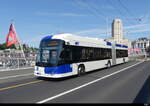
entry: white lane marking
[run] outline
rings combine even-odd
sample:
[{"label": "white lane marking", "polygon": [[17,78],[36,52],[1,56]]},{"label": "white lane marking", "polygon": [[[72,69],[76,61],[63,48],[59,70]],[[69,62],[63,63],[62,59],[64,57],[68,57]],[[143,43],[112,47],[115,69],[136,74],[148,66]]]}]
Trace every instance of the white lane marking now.
[{"label": "white lane marking", "polygon": [[126,70],[139,64],[143,63],[145,61],[141,61],[143,62],[140,62],[125,68],[115,72],[111,74],[107,75],[103,77],[93,81],[80,86],[73,89],[67,91],[59,94],[46,99],[38,102],[36,103],[39,104],[45,103],[52,100],[62,96],[72,92],[82,88],[94,83],[98,82],[99,81],[107,78],[113,75],[117,74]]},{"label": "white lane marking", "polygon": [[29,74],[24,74],[12,76],[2,77],[0,79],[1,80],[13,78],[25,76],[29,76],[34,74],[32,73],[27,73]]},{"label": "white lane marking", "polygon": [[0,73],[1,72],[14,71],[23,70],[30,69],[34,69],[34,67],[27,67],[29,68],[25,68],[13,69],[0,69]]}]

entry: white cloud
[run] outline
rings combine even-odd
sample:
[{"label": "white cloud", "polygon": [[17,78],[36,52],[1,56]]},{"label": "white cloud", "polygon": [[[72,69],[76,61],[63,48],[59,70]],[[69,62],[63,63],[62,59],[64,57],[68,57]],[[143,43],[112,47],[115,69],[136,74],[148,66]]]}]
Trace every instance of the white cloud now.
[{"label": "white cloud", "polygon": [[94,28],[96,29],[91,29],[79,31],[74,33],[74,34],[82,36],[86,36],[95,37],[100,37],[107,38],[111,36],[110,28],[109,30],[108,33],[106,29]]},{"label": "white cloud", "polygon": [[125,30],[132,29],[142,28],[143,27],[147,25],[148,24],[138,24],[136,25],[128,26],[124,27]]},{"label": "white cloud", "polygon": [[124,27],[124,31],[130,33],[135,33],[146,32],[150,32],[150,24],[146,23],[148,24],[139,24],[130,26],[126,26]]},{"label": "white cloud", "polygon": [[86,16],[88,15],[76,13],[57,13],[43,12],[36,12],[35,15],[42,16],[64,16],[77,17]]},{"label": "white cloud", "polygon": [[[103,39],[110,37],[110,33],[109,31],[107,36],[106,31],[106,29],[94,28],[96,29],[92,29],[84,30],[72,33],[73,34],[74,34],[81,36],[85,36],[92,37],[105,38]],[[39,36],[32,38],[29,39],[24,42],[30,43],[29,44],[34,42],[35,43],[40,42],[42,38],[46,35],[53,35],[51,34],[40,34]]]},{"label": "white cloud", "polygon": [[76,16],[74,17],[83,16],[87,16],[83,14],[70,13],[63,13],[59,15],[64,16]]}]

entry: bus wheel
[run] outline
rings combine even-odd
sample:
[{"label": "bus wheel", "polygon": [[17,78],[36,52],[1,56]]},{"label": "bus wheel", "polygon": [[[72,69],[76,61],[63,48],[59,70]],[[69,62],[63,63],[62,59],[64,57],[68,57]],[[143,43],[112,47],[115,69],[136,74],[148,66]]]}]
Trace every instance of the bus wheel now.
[{"label": "bus wheel", "polygon": [[125,58],[123,58],[123,62],[126,63]]},{"label": "bus wheel", "polygon": [[112,62],[108,61],[107,66],[107,68],[110,68],[111,67],[111,63]]},{"label": "bus wheel", "polygon": [[78,76],[81,76],[85,74],[85,66],[83,65],[79,65],[78,70]]}]

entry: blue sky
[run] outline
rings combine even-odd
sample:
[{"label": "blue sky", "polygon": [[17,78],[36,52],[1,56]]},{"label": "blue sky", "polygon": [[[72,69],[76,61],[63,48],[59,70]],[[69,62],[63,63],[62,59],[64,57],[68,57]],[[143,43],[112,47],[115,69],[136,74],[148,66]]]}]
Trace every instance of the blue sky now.
[{"label": "blue sky", "polygon": [[12,18],[15,22],[15,26],[19,39],[24,43],[30,44],[28,45],[38,47],[41,38],[50,34],[65,33],[69,33],[76,34],[81,36],[85,36],[101,38],[105,39],[111,37],[111,24],[113,19],[118,18],[122,19],[124,28],[124,37],[129,38],[127,39],[134,40],[140,37],[146,37],[150,38],[150,5],[149,7],[150,1],[148,0],[0,0],[0,43],[4,43],[7,35]]}]

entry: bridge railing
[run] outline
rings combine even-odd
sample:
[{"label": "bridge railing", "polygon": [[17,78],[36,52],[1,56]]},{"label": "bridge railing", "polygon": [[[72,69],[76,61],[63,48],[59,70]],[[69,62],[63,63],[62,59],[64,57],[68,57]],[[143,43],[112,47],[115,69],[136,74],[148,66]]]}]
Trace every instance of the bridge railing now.
[{"label": "bridge railing", "polygon": [[34,67],[36,58],[36,53],[27,53],[26,52],[25,57],[22,55],[20,51],[18,52],[14,51],[16,52],[9,52],[1,51],[0,54],[0,71],[2,70],[6,71],[4,70],[9,70],[18,69],[25,68]]},{"label": "bridge railing", "polygon": [[35,63],[35,58],[25,58],[27,59],[23,58],[10,58],[6,57],[8,58],[0,58],[0,70],[7,70],[18,69],[25,68],[34,67]]}]

